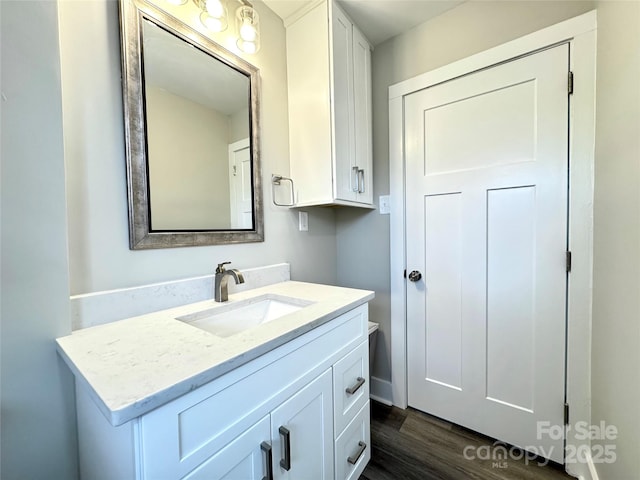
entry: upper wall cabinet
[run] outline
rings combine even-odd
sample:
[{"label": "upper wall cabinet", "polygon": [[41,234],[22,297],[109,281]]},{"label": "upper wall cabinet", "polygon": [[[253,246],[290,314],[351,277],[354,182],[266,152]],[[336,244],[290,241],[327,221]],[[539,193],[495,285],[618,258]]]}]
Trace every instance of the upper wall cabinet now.
[{"label": "upper wall cabinet", "polygon": [[333,0],[313,3],[311,7],[287,20],[287,53],[291,174],[296,186],[296,206],[327,205],[343,205],[368,208],[373,208],[372,181],[371,86],[371,46],[356,26]]}]

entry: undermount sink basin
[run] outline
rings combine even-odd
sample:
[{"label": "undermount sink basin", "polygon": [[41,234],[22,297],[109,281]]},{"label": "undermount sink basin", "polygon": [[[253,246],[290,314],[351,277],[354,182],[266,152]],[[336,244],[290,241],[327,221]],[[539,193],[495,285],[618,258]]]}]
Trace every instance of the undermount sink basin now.
[{"label": "undermount sink basin", "polygon": [[227,304],[176,318],[193,326],[209,332],[221,337],[227,337],[241,332],[248,329],[274,320],[299,310],[314,302],[285,296],[268,294],[246,300],[235,302],[231,301]]}]

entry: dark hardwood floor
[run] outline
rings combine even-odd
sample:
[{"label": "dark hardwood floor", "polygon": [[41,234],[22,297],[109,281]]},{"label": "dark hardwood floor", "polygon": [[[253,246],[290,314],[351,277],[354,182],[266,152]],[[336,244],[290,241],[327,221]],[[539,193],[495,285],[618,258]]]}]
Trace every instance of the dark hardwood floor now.
[{"label": "dark hardwood floor", "polygon": [[[537,458],[532,460],[516,459],[524,453],[515,449],[505,460],[492,460],[491,456],[496,451],[495,440],[410,408],[404,410],[388,406],[372,401],[371,414],[371,428],[372,458],[359,480],[469,480],[473,479],[504,480],[516,479],[521,480],[533,479],[552,480],[575,480],[564,472],[561,466],[551,463],[545,466],[538,465],[545,459]],[[484,459],[468,459],[475,455]],[[506,450],[510,451],[511,447],[507,445]]]}]

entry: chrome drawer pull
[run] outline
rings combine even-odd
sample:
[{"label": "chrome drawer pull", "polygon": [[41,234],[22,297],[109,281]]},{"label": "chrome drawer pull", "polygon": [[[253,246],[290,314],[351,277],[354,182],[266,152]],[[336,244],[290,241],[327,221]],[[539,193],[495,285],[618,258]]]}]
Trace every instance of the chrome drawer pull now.
[{"label": "chrome drawer pull", "polygon": [[351,177],[349,178],[352,178],[354,173],[355,173],[355,186],[353,186],[353,180],[351,180],[352,182],[352,191],[357,192],[361,191],[360,190],[360,185],[359,183],[360,179],[359,170],[358,166],[353,166],[351,172]]},{"label": "chrome drawer pull", "polygon": [[358,445],[359,449],[357,453],[353,456],[349,456],[347,459],[348,463],[352,465],[355,465],[358,461],[364,452],[366,448],[366,443],[359,440]]},{"label": "chrome drawer pull", "polygon": [[352,395],[364,385],[365,381],[365,379],[361,377],[357,377],[357,380],[355,385],[351,387],[347,388],[345,390],[347,394]]}]

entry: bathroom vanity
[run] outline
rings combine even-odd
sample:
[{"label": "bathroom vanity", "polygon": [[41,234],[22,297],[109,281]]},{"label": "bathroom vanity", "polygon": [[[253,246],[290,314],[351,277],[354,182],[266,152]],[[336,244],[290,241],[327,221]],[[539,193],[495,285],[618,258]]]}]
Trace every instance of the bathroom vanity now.
[{"label": "bathroom vanity", "polygon": [[373,297],[373,292],[297,282],[284,282],[231,295],[228,302],[205,301],[81,330],[57,340],[58,350],[76,376],[76,385],[81,477],[87,479],[281,479],[357,479],[370,458],[369,417],[368,303]]}]

